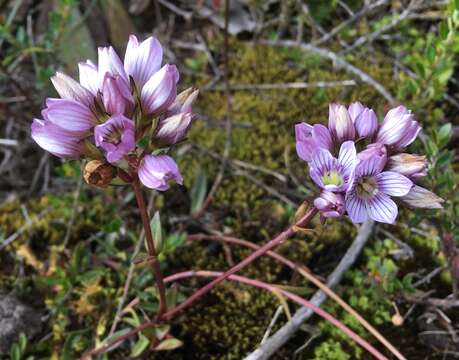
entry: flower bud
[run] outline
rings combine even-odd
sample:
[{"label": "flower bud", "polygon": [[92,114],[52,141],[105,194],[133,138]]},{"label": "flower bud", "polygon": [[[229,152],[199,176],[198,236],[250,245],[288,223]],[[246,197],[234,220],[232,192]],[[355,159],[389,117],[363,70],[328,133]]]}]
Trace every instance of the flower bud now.
[{"label": "flower bud", "polygon": [[398,106],[398,107],[390,110],[386,115],[378,131],[376,141],[393,147],[398,150],[402,149],[415,140],[421,128],[417,121],[414,120],[414,115],[407,109],[403,106]]},{"label": "flower bud", "polygon": [[322,216],[327,217],[339,217],[343,215],[345,211],[345,205],[344,198],[341,194],[332,192],[331,191],[323,190],[319,197],[314,200],[314,205],[320,212]]},{"label": "flower bud", "polygon": [[199,93],[199,89],[189,88],[178,94],[174,102],[169,106],[168,111],[169,116],[185,112],[192,112],[192,105],[196,99]]},{"label": "flower bud", "polygon": [[408,194],[399,198],[407,205],[414,208],[440,209],[443,208],[442,203],[445,201],[432,192],[420,186],[414,185],[410,190]]},{"label": "flower bud", "polygon": [[103,188],[107,187],[115,176],[115,169],[113,166],[106,162],[98,160],[91,160],[85,165],[83,177],[87,184],[97,187]]},{"label": "flower bud", "polygon": [[329,109],[329,124],[328,126],[335,139],[341,142],[349,140],[354,140],[355,134],[355,128],[348,111],[345,106],[338,104],[330,104]]},{"label": "flower bud", "polygon": [[355,121],[355,126],[359,137],[362,138],[372,137],[375,133],[378,127],[378,123],[377,118],[375,112],[371,109],[365,108],[358,116]]},{"label": "flower bud", "polygon": [[426,169],[427,165],[427,161],[425,156],[411,154],[405,153],[401,153],[396,155],[389,157],[387,165],[387,170],[397,172],[408,177],[416,178],[426,176],[427,174]]},{"label": "flower bud", "polygon": [[180,113],[167,118],[160,121],[156,130],[154,137],[154,142],[158,147],[174,145],[184,139],[192,121],[192,115],[189,111],[185,113]]},{"label": "flower bud", "polygon": [[106,72],[102,87],[102,94],[103,102],[106,112],[112,115],[124,114],[128,110],[130,109],[133,104],[133,100],[128,86],[126,82],[119,76],[113,76]]}]

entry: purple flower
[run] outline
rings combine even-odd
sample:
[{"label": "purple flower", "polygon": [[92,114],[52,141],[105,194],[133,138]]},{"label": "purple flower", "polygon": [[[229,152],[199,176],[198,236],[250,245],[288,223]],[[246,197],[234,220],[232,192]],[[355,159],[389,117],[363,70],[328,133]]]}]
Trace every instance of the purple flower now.
[{"label": "purple flower", "polygon": [[384,160],[387,159],[387,150],[385,146],[383,144],[379,143],[374,143],[369,145],[365,148],[365,149],[357,154],[358,159],[362,161],[372,157],[376,155],[382,157]]},{"label": "purple flower", "polygon": [[417,121],[414,120],[414,115],[403,106],[398,106],[387,113],[380,127],[376,137],[376,141],[389,146],[396,150],[401,150],[407,146],[415,140],[421,128]]},{"label": "purple flower", "polygon": [[82,148],[79,137],[59,127],[48,120],[34,119],[31,128],[31,136],[37,144],[45,150],[60,158],[75,159],[79,158],[82,154]]},{"label": "purple flower", "polygon": [[113,76],[119,75],[127,84],[130,84],[124,68],[123,64],[120,59],[115,50],[111,47],[98,47],[98,79],[99,89],[102,87],[105,76],[108,73]]},{"label": "purple flower", "polygon": [[296,148],[298,156],[302,159],[309,162],[313,154],[317,148],[322,148],[331,151],[333,146],[332,139],[329,130],[325,126],[318,124],[313,126],[305,123],[302,123],[295,125],[296,143]]},{"label": "purple flower", "polygon": [[334,139],[341,143],[348,140],[354,140],[355,136],[355,128],[349,113],[345,106],[338,104],[329,104],[329,122],[328,127]]},{"label": "purple flower", "polygon": [[99,89],[99,80],[98,69],[96,65],[90,60],[86,60],[86,62],[81,62],[78,64],[79,70],[79,78],[80,84],[88,90],[95,96]]},{"label": "purple flower", "polygon": [[397,216],[398,211],[397,206],[390,197],[395,196],[400,197],[408,194],[413,184],[408,178],[398,173],[390,171],[386,171],[382,172],[385,162],[384,158],[378,156],[374,156],[360,162],[356,167],[354,182],[352,186],[346,194],[346,208],[349,216],[354,223],[360,223],[365,221],[369,218],[384,223],[393,223]]},{"label": "purple flower", "polygon": [[351,103],[348,108],[348,112],[351,118],[352,122],[356,123],[355,122],[359,115],[363,112],[365,108],[360,102],[356,101],[356,102]]},{"label": "purple flower", "polygon": [[418,178],[423,177],[427,175],[427,161],[425,156],[423,156],[405,153],[401,153],[389,157],[386,169],[392,171],[397,172],[405,176],[412,178]]},{"label": "purple flower", "polygon": [[344,198],[342,194],[329,191],[323,190],[318,198],[314,199],[314,205],[320,212],[322,216],[334,218],[339,217],[343,215],[345,211],[345,202]]},{"label": "purple flower", "polygon": [[114,115],[119,114],[123,114],[133,106],[134,101],[131,93],[128,86],[120,76],[113,76],[107,73],[104,80],[102,87],[102,96],[103,102],[105,109],[109,114]]},{"label": "purple flower", "polygon": [[166,155],[148,155],[144,157],[139,168],[138,176],[142,183],[147,187],[161,191],[168,190],[170,181],[176,181],[179,185],[183,184],[183,179],[175,162],[172,158]]},{"label": "purple flower", "polygon": [[129,38],[124,60],[124,67],[127,75],[132,77],[139,91],[143,88],[144,84],[160,69],[162,61],[163,53],[162,47],[157,39],[153,37],[148,38],[139,44],[136,36],[132,35]]},{"label": "purple flower", "polygon": [[183,140],[185,137],[188,130],[191,125],[192,119],[192,113],[179,113],[181,114],[174,115],[165,119],[160,120],[154,136],[154,141],[156,145],[161,147],[173,145]]},{"label": "purple flower", "polygon": [[345,191],[352,186],[354,170],[356,165],[356,151],[354,142],[350,141],[342,143],[340,150],[338,159],[334,158],[329,151],[321,148],[316,149],[311,159],[310,166],[310,175],[314,182],[321,188],[328,191],[337,192]]},{"label": "purple flower", "polygon": [[176,95],[176,84],[179,79],[179,75],[175,65],[166,64],[149,79],[142,89],[141,94],[141,102],[143,111],[147,114],[158,113],[164,111],[174,102]]},{"label": "purple flower", "polygon": [[62,99],[74,100],[82,103],[89,107],[93,106],[94,102],[94,96],[85,88],[80,84],[70,77],[62,73],[58,72],[51,79],[51,80],[56,90]]},{"label": "purple flower", "polygon": [[83,135],[89,132],[89,131],[96,123],[96,118],[90,109],[85,105],[75,100],[61,99],[57,99],[47,98],[46,103],[47,107],[42,112],[43,117],[47,120],[65,130],[69,133],[72,133],[76,135]]},{"label": "purple flower", "polygon": [[135,126],[133,121],[122,115],[115,115],[104,123],[95,127],[94,132],[95,142],[98,147],[100,147],[106,151],[106,157],[108,162],[113,163],[117,162],[125,155],[131,152],[135,149]]}]

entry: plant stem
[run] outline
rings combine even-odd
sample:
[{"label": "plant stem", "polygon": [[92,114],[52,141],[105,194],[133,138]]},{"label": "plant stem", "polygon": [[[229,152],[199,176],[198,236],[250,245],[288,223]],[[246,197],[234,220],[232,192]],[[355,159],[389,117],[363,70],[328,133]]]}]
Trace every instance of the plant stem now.
[{"label": "plant stem", "polygon": [[161,319],[163,314],[167,312],[166,290],[159,262],[157,258],[157,254],[154,243],[148,213],[138,177],[136,175],[131,183],[135,194],[145,233],[145,237],[147,241],[147,246],[151,264],[153,273],[155,279],[159,294],[160,301],[157,319]]},{"label": "plant stem", "polygon": [[[280,293],[287,298],[301,305],[310,309],[340,330],[365,349],[377,359],[382,360],[389,360],[370,344],[337,319],[327,312],[312,304],[308,301],[294,294],[279,287],[253,279],[248,278],[237,275],[228,275],[227,279],[267,290],[276,293]],[[214,277],[218,279],[224,275],[220,272],[206,271],[187,271],[179,273],[170,276],[165,279],[166,282],[177,281],[175,280],[191,277]]]},{"label": "plant stem", "polygon": [[289,227],[289,228],[251,254],[239,263],[207,284],[205,286],[198,290],[184,301],[171,310],[165,313],[163,317],[165,319],[169,319],[191,305],[195,301],[214,288],[218,284],[248,265],[261,256],[267,253],[267,252],[295,234],[297,228],[302,227],[309,223],[312,218],[317,214],[317,209],[313,207],[294,225]]},{"label": "plant stem", "polygon": [[[311,282],[337,303],[352,316],[368,331],[377,339],[400,360],[407,360],[385,337],[358,313],[331,289],[319,280],[316,276],[303,266],[294,262],[275,252],[267,251],[266,255],[289,267],[300,274],[306,279]],[[220,241],[243,246],[256,250],[260,248],[260,246],[248,241],[232,237],[220,235],[212,235],[197,234],[188,236],[188,240],[211,240]]]}]

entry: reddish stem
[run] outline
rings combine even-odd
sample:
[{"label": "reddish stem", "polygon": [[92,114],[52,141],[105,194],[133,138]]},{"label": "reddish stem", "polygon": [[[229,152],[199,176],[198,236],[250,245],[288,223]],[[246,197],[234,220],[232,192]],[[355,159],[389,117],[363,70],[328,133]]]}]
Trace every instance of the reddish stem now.
[{"label": "reddish stem", "polygon": [[[380,360],[389,360],[370,344],[330,314],[306,300],[279,287],[256,280],[236,275],[230,275],[226,278],[233,281],[253,286],[273,292],[280,293],[289,299],[301,305],[310,309],[339,329],[375,357]],[[166,283],[189,277],[212,277],[219,278],[223,275],[221,272],[205,271],[188,271],[184,272],[178,273],[164,279]]]},{"label": "reddish stem", "polygon": [[148,250],[151,260],[150,260],[154,276],[158,290],[160,299],[159,310],[156,318],[161,319],[162,315],[167,311],[166,290],[163,279],[163,276],[160,268],[160,264],[157,258],[157,254],[154,243],[151,229],[150,224],[148,213],[138,177],[136,174],[131,184],[132,184],[137,201],[143,225],[145,233],[145,237],[147,241]]},{"label": "reddish stem", "polygon": [[186,308],[190,306],[193,302],[197,300],[212,289],[218,284],[242,269],[267,252],[295,234],[296,228],[306,226],[317,213],[317,208],[311,208],[295,225],[291,226],[286,230],[251,254],[239,263],[224,273],[219,276],[197,291],[180,304],[175,307],[164,314],[163,319],[169,319]]}]

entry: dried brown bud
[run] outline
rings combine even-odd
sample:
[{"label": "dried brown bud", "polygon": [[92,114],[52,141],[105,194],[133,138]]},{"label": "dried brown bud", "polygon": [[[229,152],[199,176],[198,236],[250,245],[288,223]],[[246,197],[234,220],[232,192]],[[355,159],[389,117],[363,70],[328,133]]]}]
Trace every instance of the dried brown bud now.
[{"label": "dried brown bud", "polygon": [[84,169],[84,174],[83,176],[87,184],[97,187],[106,188],[115,176],[115,168],[110,164],[106,162],[98,160],[90,160],[86,165]]}]

